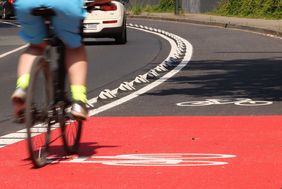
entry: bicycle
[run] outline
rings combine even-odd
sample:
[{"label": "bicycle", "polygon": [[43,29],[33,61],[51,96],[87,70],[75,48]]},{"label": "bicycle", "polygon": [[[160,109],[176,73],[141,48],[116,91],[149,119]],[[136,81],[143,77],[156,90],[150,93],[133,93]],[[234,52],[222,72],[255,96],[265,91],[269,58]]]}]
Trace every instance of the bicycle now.
[{"label": "bicycle", "polygon": [[251,99],[247,98],[238,98],[234,100],[233,100],[215,99],[207,99],[203,101],[189,101],[177,103],[177,104],[175,105],[184,107],[191,106],[200,106],[217,105],[221,105],[234,104],[240,106],[260,106],[269,105],[273,104],[273,102],[267,101],[255,101]]},{"label": "bicycle", "polygon": [[52,9],[44,7],[40,7],[32,10],[31,14],[37,16],[41,16],[44,20],[47,31],[47,36],[45,40],[47,44],[47,47],[43,56],[40,56],[35,59],[30,73],[30,83],[27,92],[25,119],[27,130],[27,137],[29,154],[33,164],[37,168],[42,167],[48,163],[48,152],[50,144],[57,139],[52,140],[51,135],[51,130],[57,126],[58,123],[61,130],[61,135],[65,151],[68,155],[77,153],[81,136],[83,121],[73,118],[67,109],[71,103],[66,96],[65,82],[66,78],[66,71],[64,65],[64,44],[55,34],[52,27],[51,17],[57,15]]}]

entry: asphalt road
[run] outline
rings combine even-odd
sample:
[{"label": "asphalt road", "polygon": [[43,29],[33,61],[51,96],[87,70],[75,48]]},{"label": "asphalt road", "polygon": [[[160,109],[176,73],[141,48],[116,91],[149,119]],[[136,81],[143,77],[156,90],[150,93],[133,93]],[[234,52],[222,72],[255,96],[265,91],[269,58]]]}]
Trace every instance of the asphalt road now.
[{"label": "asphalt road", "polygon": [[[134,23],[165,30],[182,38],[186,46],[186,52],[182,63],[157,80],[138,86],[142,89],[135,92],[122,93],[121,97],[112,100],[95,103],[95,110],[102,110],[90,118],[83,124],[83,133],[78,154],[66,157],[62,147],[59,129],[53,129],[49,153],[52,163],[41,169],[34,170],[28,157],[24,130],[17,131],[25,126],[11,123],[11,108],[9,97],[14,88],[16,64],[20,51],[0,58],[0,121],[0,163],[0,171],[6,174],[1,174],[0,181],[4,188],[26,188],[35,187],[44,188],[48,187],[57,188],[149,188],[218,188],[281,188],[281,134],[281,122],[282,44],[280,39],[242,31],[208,26],[171,22],[130,19],[127,23]],[[90,65],[88,78],[89,98],[96,97],[102,89],[113,89],[119,86],[121,82],[129,81],[153,68],[164,60],[175,46],[160,36],[130,27],[128,31],[128,45],[115,45],[110,41],[86,42]],[[16,36],[17,28],[0,25],[1,54],[18,47],[23,44]],[[139,92],[150,86],[156,86],[145,93]],[[120,102],[130,96],[139,93],[129,101]],[[114,104],[111,109],[102,108],[112,104]],[[177,75],[169,76],[174,70]],[[6,132],[13,134],[3,136]],[[187,66],[179,69],[188,62]]]},{"label": "asphalt road", "polygon": [[[281,40],[243,31],[206,26],[181,23],[132,19],[129,22],[150,26],[168,31],[186,39],[193,45],[193,56],[188,66],[184,68],[181,72],[164,84],[131,101],[101,113],[97,116],[105,116],[178,115],[280,115],[282,111],[281,106],[282,60],[282,45]],[[116,87],[122,82],[133,78],[139,74],[143,73],[164,60],[169,53],[170,47],[167,41],[155,35],[129,28],[128,35],[128,43],[124,45],[115,45],[110,41],[86,41],[89,58],[89,75],[88,79],[89,97],[96,97],[102,89],[107,88],[111,89]],[[0,111],[0,131],[1,135],[17,130],[24,126],[11,123],[11,108],[9,97],[14,88],[17,59],[21,51],[20,51],[0,59],[1,76],[0,81],[1,90],[0,97]],[[175,104],[190,101],[204,101],[208,99],[218,99],[236,102],[239,98],[247,98],[257,101],[271,102],[271,105],[246,107],[232,104],[203,106],[197,107],[179,106]],[[0,52],[3,53],[16,48],[24,43],[16,35],[18,28],[5,24],[1,24],[1,44]]]},{"label": "asphalt road", "polygon": [[[126,115],[130,116],[141,115],[153,116],[158,115],[180,115],[184,116],[191,115],[281,115],[282,111],[281,97],[282,91],[281,85],[282,83],[282,43],[281,39],[267,37],[262,35],[236,30],[201,25],[197,25],[164,21],[147,21],[135,19],[134,23],[150,26],[168,31],[188,40],[193,45],[193,56],[189,64],[181,72],[164,84],[145,94],[127,103],[100,114],[110,116],[114,115],[118,116],[122,116]],[[206,101],[206,99],[218,99],[230,102],[237,102],[238,98],[251,99],[254,101],[266,101],[262,103],[272,102],[272,105],[258,106],[243,106],[231,104],[190,107],[189,106],[181,107],[175,104],[190,101]]]}]

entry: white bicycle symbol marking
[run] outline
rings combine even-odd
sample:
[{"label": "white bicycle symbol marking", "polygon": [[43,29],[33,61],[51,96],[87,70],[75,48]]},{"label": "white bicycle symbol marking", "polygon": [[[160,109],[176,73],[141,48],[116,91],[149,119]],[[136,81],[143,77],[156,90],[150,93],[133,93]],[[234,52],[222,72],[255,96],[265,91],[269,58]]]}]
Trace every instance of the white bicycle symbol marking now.
[{"label": "white bicycle symbol marking", "polygon": [[[117,166],[215,166],[228,164],[228,162],[222,161],[217,161],[213,159],[220,159],[235,158],[235,155],[221,154],[216,154],[194,153],[158,153],[154,154],[130,154],[111,156],[101,156],[79,157],[74,157],[73,159],[59,162],[64,163],[84,163],[99,164]],[[55,162],[57,161],[52,161]]]},{"label": "white bicycle symbol marking", "polygon": [[221,99],[207,99],[203,101],[190,101],[177,103],[176,105],[179,106],[183,107],[188,106],[200,106],[217,105],[221,105],[232,104],[240,106],[259,106],[270,105],[274,103],[270,101],[255,101],[251,99],[247,98],[238,98],[234,100],[236,101],[225,100]]}]

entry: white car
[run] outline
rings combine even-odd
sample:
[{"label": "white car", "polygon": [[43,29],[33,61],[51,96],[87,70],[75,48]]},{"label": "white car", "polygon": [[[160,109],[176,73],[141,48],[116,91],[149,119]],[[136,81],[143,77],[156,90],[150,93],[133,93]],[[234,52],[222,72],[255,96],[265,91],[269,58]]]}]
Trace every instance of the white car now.
[{"label": "white car", "polygon": [[127,41],[126,17],[126,11],[125,7],[121,2],[115,1],[111,1],[111,3],[99,6],[95,6],[88,14],[84,21],[83,26],[83,37],[86,38],[114,38],[117,44],[125,44]]}]

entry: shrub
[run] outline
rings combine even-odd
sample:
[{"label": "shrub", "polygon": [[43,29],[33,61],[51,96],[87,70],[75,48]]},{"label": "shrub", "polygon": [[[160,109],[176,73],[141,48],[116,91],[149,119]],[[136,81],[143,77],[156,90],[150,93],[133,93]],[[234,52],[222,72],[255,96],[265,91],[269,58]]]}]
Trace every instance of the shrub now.
[{"label": "shrub", "polygon": [[173,11],[175,7],[175,0],[160,0],[160,3],[158,7],[159,11]]},{"label": "shrub", "polygon": [[216,12],[222,15],[241,16],[259,17],[274,18],[282,18],[282,0],[221,0],[220,5],[217,11]]},{"label": "shrub", "polygon": [[170,12],[174,10],[175,6],[175,0],[160,0],[160,3],[157,5],[147,5],[143,6],[139,5],[136,5],[131,8],[131,12],[134,14],[138,15],[142,13],[143,11],[148,12]]}]

